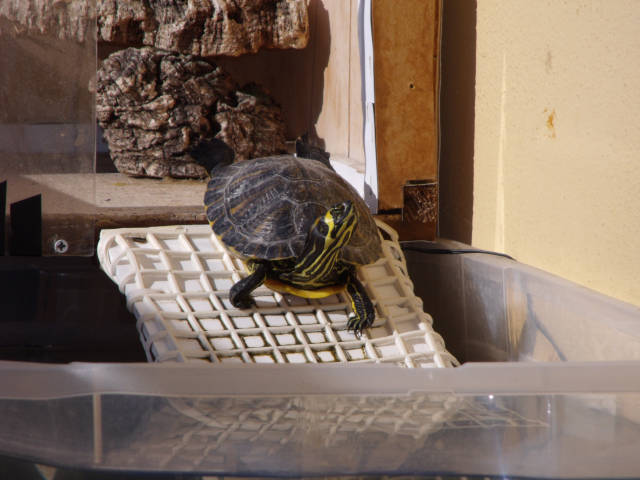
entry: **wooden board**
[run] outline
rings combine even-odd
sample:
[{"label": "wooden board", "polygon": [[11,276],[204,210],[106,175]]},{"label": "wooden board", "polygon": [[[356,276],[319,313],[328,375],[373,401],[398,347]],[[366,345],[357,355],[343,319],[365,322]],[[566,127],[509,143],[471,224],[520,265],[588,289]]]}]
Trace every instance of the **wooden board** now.
[{"label": "wooden board", "polygon": [[55,255],[53,246],[57,240],[64,239],[68,246],[67,255],[91,255],[94,251],[96,239],[100,229],[105,228],[142,227],[171,224],[183,224],[206,223],[203,203],[206,181],[190,180],[135,178],[117,173],[107,174],[59,174],[15,175],[8,179],[8,204],[33,195],[42,194],[42,251],[44,255]]},{"label": "wooden board", "polygon": [[236,58],[224,58],[216,59],[239,83],[256,82],[265,86],[283,108],[288,139],[293,139],[306,132],[317,135],[326,150],[360,172],[364,172],[362,89],[358,32],[359,0],[309,0],[310,42],[304,50],[268,50]]},{"label": "wooden board", "polygon": [[438,49],[440,4],[439,0],[372,0],[375,89],[375,112],[379,207],[381,211],[403,209],[403,187],[410,180],[437,180],[437,161],[438,133],[437,122],[438,64],[437,57]]},{"label": "wooden board", "polygon": [[359,11],[361,0],[351,0],[350,19],[350,24],[349,28],[350,38],[349,79],[349,131],[348,156],[351,160],[350,164],[360,172],[364,172],[365,159],[364,158],[364,126],[364,116],[363,93],[364,84],[362,76],[362,64],[358,23]]}]

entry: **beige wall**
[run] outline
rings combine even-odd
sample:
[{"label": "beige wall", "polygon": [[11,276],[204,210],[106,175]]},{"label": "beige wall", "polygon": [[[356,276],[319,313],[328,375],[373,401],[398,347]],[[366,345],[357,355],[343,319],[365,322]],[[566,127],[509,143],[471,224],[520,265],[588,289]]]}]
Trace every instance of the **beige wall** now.
[{"label": "beige wall", "polygon": [[507,252],[523,262],[559,275],[617,298],[640,305],[640,0],[477,0],[477,34],[473,233],[472,242],[475,246]]}]

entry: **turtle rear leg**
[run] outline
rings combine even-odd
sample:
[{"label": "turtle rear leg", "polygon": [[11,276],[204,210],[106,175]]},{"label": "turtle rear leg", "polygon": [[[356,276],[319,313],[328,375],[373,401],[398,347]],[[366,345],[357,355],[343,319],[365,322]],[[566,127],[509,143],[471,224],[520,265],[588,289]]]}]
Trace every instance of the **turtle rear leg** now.
[{"label": "turtle rear leg", "polygon": [[366,290],[362,283],[357,279],[354,269],[349,274],[346,284],[346,290],[350,298],[353,311],[356,315],[350,318],[347,325],[348,329],[352,329],[356,337],[360,337],[364,329],[369,327],[373,324],[375,317],[375,310]]},{"label": "turtle rear leg", "polygon": [[255,303],[250,294],[254,290],[264,282],[268,271],[268,267],[265,263],[251,262],[248,266],[251,272],[251,274],[237,282],[231,287],[229,296],[231,304],[235,307],[241,309],[247,309],[252,307]]}]

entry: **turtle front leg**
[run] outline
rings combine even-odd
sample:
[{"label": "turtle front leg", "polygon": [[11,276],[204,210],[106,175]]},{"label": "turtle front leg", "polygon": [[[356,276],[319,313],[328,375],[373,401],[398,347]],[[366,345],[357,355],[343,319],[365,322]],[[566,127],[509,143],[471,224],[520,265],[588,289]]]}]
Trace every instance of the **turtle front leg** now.
[{"label": "turtle front leg", "polygon": [[268,271],[266,263],[252,262],[248,264],[251,274],[237,282],[231,287],[229,296],[231,304],[235,307],[241,309],[250,309],[255,303],[250,294],[264,282]]},{"label": "turtle front leg", "polygon": [[353,330],[356,337],[360,338],[363,330],[371,326],[375,319],[375,310],[365,288],[356,276],[355,269],[351,269],[346,284],[346,290],[350,298],[353,312],[356,314],[348,320],[347,328]]}]

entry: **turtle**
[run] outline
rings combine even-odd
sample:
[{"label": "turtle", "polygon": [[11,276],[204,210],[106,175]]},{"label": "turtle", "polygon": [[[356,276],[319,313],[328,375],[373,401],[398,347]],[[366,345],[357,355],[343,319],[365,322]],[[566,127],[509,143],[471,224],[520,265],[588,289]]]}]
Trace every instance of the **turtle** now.
[{"label": "turtle", "polygon": [[230,253],[243,261],[249,273],[230,288],[229,297],[232,306],[241,309],[249,309],[255,304],[250,293],[264,283],[269,289],[308,298],[321,298],[346,290],[353,312],[346,325],[359,338],[363,330],[371,326],[375,318],[375,310],[366,290],[355,274],[357,266],[373,263],[382,256],[381,242],[375,222],[365,203],[353,187],[324,162],[288,154],[282,154],[234,162],[222,161],[214,162],[204,198],[206,215],[214,233]]}]

